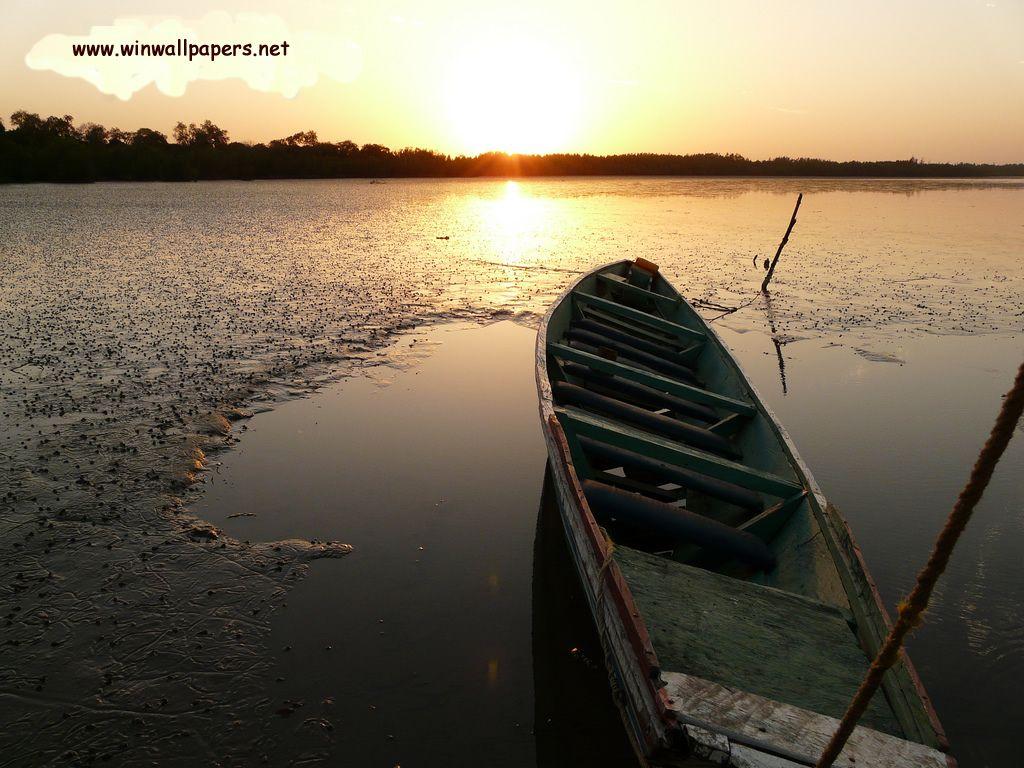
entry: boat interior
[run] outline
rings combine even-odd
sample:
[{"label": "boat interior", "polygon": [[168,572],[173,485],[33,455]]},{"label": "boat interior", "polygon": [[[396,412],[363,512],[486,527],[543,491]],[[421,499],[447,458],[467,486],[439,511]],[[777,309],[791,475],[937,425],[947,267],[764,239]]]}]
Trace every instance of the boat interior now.
[{"label": "boat interior", "polygon": [[[640,259],[615,263],[583,278],[551,313],[545,342],[547,370],[555,412],[566,434],[575,471],[593,515],[613,543],[615,561],[629,586],[663,670],[680,672],[832,717],[841,717],[867,668],[884,623],[861,570],[852,573],[821,530],[828,520],[782,430],[760,403],[719,339],[651,262]],[[905,672],[893,669],[860,725],[931,746],[937,739],[923,705]]]}]

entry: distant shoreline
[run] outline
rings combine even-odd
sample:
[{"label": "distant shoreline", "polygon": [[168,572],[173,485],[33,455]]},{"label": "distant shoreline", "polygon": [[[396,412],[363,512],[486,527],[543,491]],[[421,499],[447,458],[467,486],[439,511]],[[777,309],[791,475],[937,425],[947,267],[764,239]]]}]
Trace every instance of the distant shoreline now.
[{"label": "distant shoreline", "polygon": [[864,179],[974,179],[997,180],[1024,178],[1024,164],[927,163],[918,159],[874,161],[845,161],[782,157],[754,161],[740,155],[710,153],[682,155],[649,153],[598,155],[565,153],[539,155],[490,152],[474,156],[453,156],[419,148],[391,149],[379,144],[358,145],[351,141],[321,142],[312,130],[262,144],[231,142],[226,131],[207,120],[200,125],[177,123],[171,141],[161,132],[145,128],[130,133],[89,123],[75,127],[73,116],[43,118],[20,110],[11,116],[12,129],[0,124],[0,183],[82,183],[108,181],[300,180],[305,179],[635,177],[859,178]]},{"label": "distant shoreline", "polygon": [[38,185],[77,186],[112,184],[180,184],[230,182],[355,181],[384,183],[390,181],[508,181],[602,179],[729,180],[775,180],[798,179],[826,181],[921,181],[944,182],[990,182],[994,184],[1017,181],[1024,182],[1024,174],[1012,176],[855,176],[795,174],[761,175],[739,174],[654,174],[622,173],[618,174],[553,174],[525,176],[481,175],[463,176],[326,176],[231,178],[159,179],[94,179],[75,181],[67,181],[43,179],[27,181],[0,180],[0,186],[34,186]]}]

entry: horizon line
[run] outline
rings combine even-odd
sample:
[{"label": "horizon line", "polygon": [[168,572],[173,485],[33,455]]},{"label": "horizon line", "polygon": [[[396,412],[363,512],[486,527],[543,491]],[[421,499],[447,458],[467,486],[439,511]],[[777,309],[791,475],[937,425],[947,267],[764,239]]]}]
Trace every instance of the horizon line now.
[{"label": "horizon line", "polygon": [[[637,150],[617,152],[601,152],[577,149],[543,152],[524,152],[494,148],[474,153],[449,151],[410,143],[396,148],[373,141],[357,142],[351,139],[321,140],[315,130],[299,131],[289,136],[266,140],[246,139],[230,139],[228,131],[221,128],[208,119],[199,124],[180,121],[167,133],[143,126],[130,131],[123,131],[115,126],[108,127],[87,120],[76,126],[69,123],[69,127],[79,130],[92,126],[98,126],[108,133],[115,132],[128,136],[144,131],[153,131],[168,139],[168,144],[182,145],[181,141],[169,139],[179,126],[194,130],[210,125],[222,132],[227,144],[236,144],[255,148],[285,145],[305,148],[351,144],[360,149],[367,147],[381,147],[394,154],[405,152],[427,152],[453,160],[473,160],[498,156],[510,158],[538,158],[575,157],[601,159],[637,157],[680,158],[712,157],[738,160],[749,163],[767,163],[776,161],[832,163],[841,165],[860,164],[864,165],[910,163],[926,166],[936,166],[1005,168],[1024,165],[1024,159],[1004,162],[956,160],[927,160],[915,155],[905,158],[837,159],[805,154],[772,154],[761,157],[750,157],[739,152],[706,150],[681,152],[677,151]],[[16,115],[24,114],[39,118],[41,113],[29,113],[25,110],[17,110],[8,114],[12,124]],[[313,138],[314,144],[286,144],[291,140],[307,136]],[[73,116],[52,115],[41,120],[74,120]],[[4,126],[7,132],[15,132],[17,128],[7,126],[0,117],[0,126]]]}]

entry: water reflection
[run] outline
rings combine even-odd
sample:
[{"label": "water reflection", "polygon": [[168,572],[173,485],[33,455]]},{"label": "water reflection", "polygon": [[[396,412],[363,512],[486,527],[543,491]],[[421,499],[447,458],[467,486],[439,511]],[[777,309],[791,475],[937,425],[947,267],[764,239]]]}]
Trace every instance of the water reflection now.
[{"label": "water reflection", "polygon": [[[278,743],[271,764],[298,763],[296,756],[313,757],[312,748],[355,765],[415,765],[437,768],[471,763],[516,768],[533,763],[530,562],[544,451],[536,414],[532,330],[505,321],[484,327],[443,325],[409,334],[386,352],[390,364],[257,416],[195,505],[198,512],[237,537],[258,542],[295,537],[344,540],[356,548],[344,559],[316,563],[288,594],[287,607],[274,613],[269,645],[274,667],[263,683],[272,712],[303,701],[296,716],[270,719]],[[313,740],[303,722],[311,716],[328,720],[332,730]]]},{"label": "water reflection", "polygon": [[546,465],[534,545],[532,594],[533,602],[534,715],[537,764],[539,768],[605,767],[626,768],[639,765],[633,753],[612,697],[604,665],[602,648],[569,553],[555,497],[550,467]]},{"label": "water reflection", "polygon": [[772,298],[770,292],[763,292],[764,308],[769,327],[771,340],[774,347],[777,359],[782,391],[783,396],[788,393],[784,357],[782,351],[783,342],[780,340],[775,320],[775,314],[772,305]]},{"label": "water reflection", "polygon": [[559,203],[547,197],[535,196],[526,191],[519,181],[507,180],[496,198],[485,198],[478,201],[483,222],[483,235],[490,240],[492,252],[499,257],[499,264],[518,265],[537,243],[547,237],[554,218],[559,212]]}]

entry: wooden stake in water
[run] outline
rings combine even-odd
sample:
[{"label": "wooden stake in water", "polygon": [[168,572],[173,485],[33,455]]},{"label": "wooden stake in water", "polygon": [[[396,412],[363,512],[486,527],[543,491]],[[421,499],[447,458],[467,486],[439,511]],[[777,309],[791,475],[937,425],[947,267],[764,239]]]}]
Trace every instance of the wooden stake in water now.
[{"label": "wooden stake in water", "polygon": [[797,221],[797,213],[802,201],[802,193],[799,193],[797,201],[789,225],[773,259],[761,286],[762,292],[767,292],[767,287],[772,277],[782,251],[788,241],[790,235]]}]

